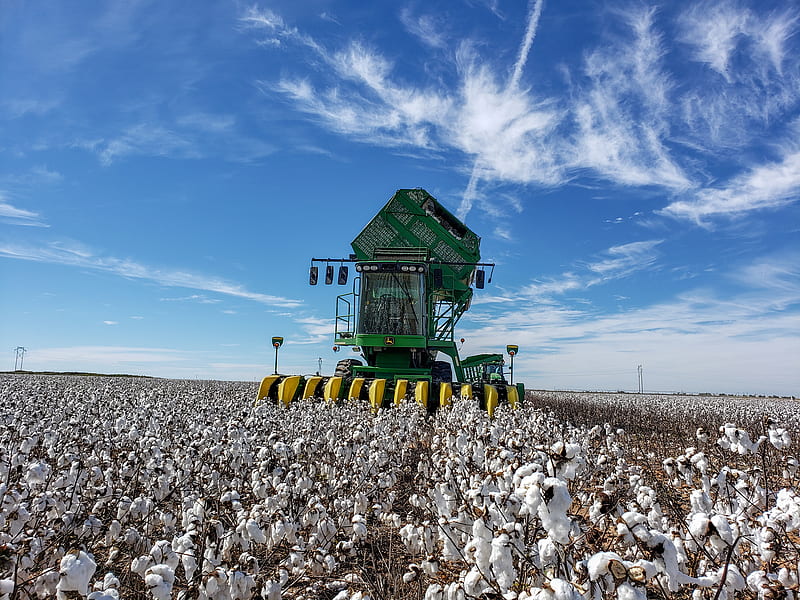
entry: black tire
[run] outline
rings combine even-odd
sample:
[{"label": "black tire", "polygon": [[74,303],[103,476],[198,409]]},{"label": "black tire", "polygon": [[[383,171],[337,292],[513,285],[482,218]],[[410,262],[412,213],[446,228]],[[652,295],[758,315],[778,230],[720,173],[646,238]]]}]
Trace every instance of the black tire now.
[{"label": "black tire", "polygon": [[343,359],[338,362],[333,376],[342,377],[348,379],[352,377],[352,366],[362,366],[362,362],[357,359]]},{"label": "black tire", "polygon": [[453,378],[451,364],[445,361],[434,361],[431,371],[432,382],[452,382]]}]

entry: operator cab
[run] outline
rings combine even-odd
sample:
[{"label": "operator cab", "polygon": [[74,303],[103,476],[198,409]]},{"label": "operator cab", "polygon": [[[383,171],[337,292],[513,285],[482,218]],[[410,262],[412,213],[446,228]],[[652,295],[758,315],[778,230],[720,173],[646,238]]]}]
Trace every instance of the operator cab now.
[{"label": "operator cab", "polygon": [[505,383],[506,379],[503,370],[503,364],[484,364],[484,380],[491,382],[500,382]]},{"label": "operator cab", "polygon": [[356,264],[356,270],[361,275],[357,326],[356,333],[360,335],[408,335],[421,336],[425,335],[424,325],[425,309],[425,273],[426,269],[425,265],[394,262],[365,262]]}]

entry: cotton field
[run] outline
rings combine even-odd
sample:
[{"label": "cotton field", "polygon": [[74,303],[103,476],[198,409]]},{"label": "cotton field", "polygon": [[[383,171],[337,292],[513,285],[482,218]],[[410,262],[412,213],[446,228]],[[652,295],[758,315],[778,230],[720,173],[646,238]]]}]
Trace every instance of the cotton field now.
[{"label": "cotton field", "polygon": [[268,403],[253,408],[254,383],[5,375],[0,381],[0,599],[87,598],[94,600],[192,598],[225,600],[298,598],[353,599],[516,599],[795,598],[798,593],[800,505],[796,440],[800,427],[800,409],[794,400],[741,399],[529,392],[525,407],[514,412],[502,405],[492,420],[464,400],[430,417],[411,404],[372,415],[362,403],[301,402],[286,409]]}]

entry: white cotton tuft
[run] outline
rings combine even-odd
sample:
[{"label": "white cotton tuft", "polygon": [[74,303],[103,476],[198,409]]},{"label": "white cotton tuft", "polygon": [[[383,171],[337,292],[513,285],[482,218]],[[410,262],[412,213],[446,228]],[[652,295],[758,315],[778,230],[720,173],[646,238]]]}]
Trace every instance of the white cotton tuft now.
[{"label": "white cotton tuft", "polygon": [[170,600],[175,579],[175,574],[173,569],[167,564],[157,564],[147,569],[145,573],[144,581],[147,588],[156,600]]},{"label": "white cotton tuft", "polygon": [[542,484],[542,493],[545,501],[538,506],[538,513],[543,526],[553,540],[563,544],[568,544],[570,540],[569,535],[571,527],[571,521],[566,513],[572,502],[566,482],[557,478],[549,477]]},{"label": "white cotton tuft", "polygon": [[83,596],[88,595],[88,591],[89,583],[96,570],[96,564],[92,557],[82,550],[71,550],[60,560],[60,578],[57,586],[58,598],[64,598],[63,592],[72,591],[76,591]]},{"label": "white cotton tuft", "polygon": [[249,538],[254,542],[258,544],[263,544],[267,542],[267,537],[262,530],[257,522],[253,519],[248,519],[246,523],[246,528]]},{"label": "white cotton tuft", "polygon": [[647,600],[646,590],[643,588],[635,586],[626,581],[621,583],[616,589],[617,596],[617,600]]},{"label": "white cotton tuft", "polygon": [[264,600],[281,600],[281,588],[280,584],[276,581],[272,580],[267,580],[262,588],[261,595]]},{"label": "white cotton tuft", "polygon": [[769,441],[776,449],[781,450],[788,449],[791,445],[791,437],[789,433],[786,429],[773,426],[769,427]]},{"label": "white cotton tuft", "polygon": [[508,591],[515,581],[517,576],[517,572],[513,564],[513,559],[511,551],[511,545],[508,534],[504,533],[493,539],[491,546],[490,563],[497,582],[504,593]]}]

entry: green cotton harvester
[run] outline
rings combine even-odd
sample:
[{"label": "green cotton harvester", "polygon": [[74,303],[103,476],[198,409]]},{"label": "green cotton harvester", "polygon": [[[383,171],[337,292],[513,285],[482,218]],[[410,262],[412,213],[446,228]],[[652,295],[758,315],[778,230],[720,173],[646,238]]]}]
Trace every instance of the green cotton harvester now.
[{"label": "green cotton harvester", "polygon": [[[366,399],[375,410],[410,399],[431,411],[449,404],[454,396],[473,398],[491,415],[501,401],[517,407],[524,398],[524,384],[513,384],[513,359],[518,346],[506,346],[512,361],[511,384],[507,381],[503,370],[504,360],[502,354],[484,354],[460,359],[454,335],[456,324],[470,305],[474,288],[484,288],[487,267],[493,270],[494,264],[480,262],[480,238],[423,189],[400,189],[363,229],[351,244],[353,251],[348,258],[313,258],[309,278],[310,285],[317,285],[322,265],[325,283],[344,285],[348,282],[349,264],[354,263],[353,291],[337,296],[334,351],[350,346],[361,357],[340,360],[333,376],[287,376],[275,374],[264,378],[259,388],[257,402],[267,398],[285,404],[297,399],[320,398],[330,401],[349,398]],[[439,360],[442,353],[451,360]]]}]

